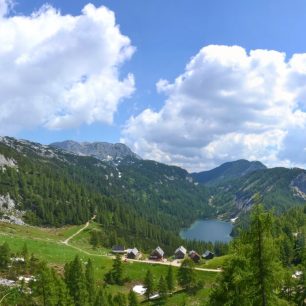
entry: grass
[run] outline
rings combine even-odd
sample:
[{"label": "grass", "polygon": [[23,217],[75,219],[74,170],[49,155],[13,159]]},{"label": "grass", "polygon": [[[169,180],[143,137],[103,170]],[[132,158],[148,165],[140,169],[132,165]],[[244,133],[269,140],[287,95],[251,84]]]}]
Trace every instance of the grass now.
[{"label": "grass", "polygon": [[222,268],[226,259],[230,256],[226,255],[224,256],[218,257],[214,257],[214,258],[210,260],[206,260],[205,262],[200,264],[200,267],[205,268],[213,269]]},{"label": "grass", "polygon": [[74,246],[78,247],[90,253],[100,255],[105,255],[109,254],[110,250],[106,248],[101,247],[94,249],[90,243],[90,233],[92,230],[99,229],[100,225],[94,222],[91,222],[87,228],[78,235],[72,239],[71,239],[69,243]]},{"label": "grass", "polygon": [[[92,222],[87,229],[86,229],[70,241],[71,246],[65,245],[61,242],[79,230],[83,226],[71,226],[58,229],[51,229],[27,226],[23,226],[0,223],[0,244],[7,242],[14,253],[18,253],[26,242],[28,250],[40,259],[45,261],[51,265],[56,267],[60,272],[63,268],[64,264],[72,260],[77,254],[85,263],[90,257],[93,262],[96,279],[101,285],[105,274],[112,268],[112,259],[107,256],[102,256],[110,251],[109,250],[100,248],[96,250],[92,249],[89,243],[89,239],[90,231],[98,226],[96,223]],[[108,290],[112,293],[120,292],[127,293],[135,284],[142,284],[145,275],[148,269],[150,269],[157,283],[161,275],[166,275],[169,266],[154,264],[150,264],[134,262],[123,262],[125,274],[130,280],[123,286],[108,286]],[[173,305],[177,306],[182,305],[185,300],[187,305],[202,305],[207,298],[209,293],[209,289],[217,277],[217,273],[209,272],[196,271],[197,278],[203,281],[205,285],[204,289],[199,290],[197,294],[193,296],[188,295],[184,292],[179,292],[168,298],[164,305]],[[216,258],[202,265],[204,267],[214,268],[222,264],[222,259]],[[158,301],[145,302],[146,305],[161,305]],[[178,269],[174,267],[174,273]],[[84,253],[88,251],[91,255]],[[75,249],[80,248],[81,250]]]}]

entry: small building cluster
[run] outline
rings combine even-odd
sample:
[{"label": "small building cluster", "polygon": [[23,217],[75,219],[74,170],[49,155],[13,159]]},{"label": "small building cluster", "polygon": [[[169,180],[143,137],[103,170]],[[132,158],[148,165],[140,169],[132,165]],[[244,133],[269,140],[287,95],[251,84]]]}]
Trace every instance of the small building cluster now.
[{"label": "small building cluster", "polygon": [[[127,249],[124,246],[120,245],[115,245],[112,249],[112,253],[126,255],[126,258],[131,259],[138,259],[142,256],[140,252],[136,247]],[[189,258],[193,260],[196,264],[197,263],[201,260],[201,258],[208,260],[214,258],[214,253],[208,250],[203,253],[202,256],[194,250],[191,250],[188,254]],[[154,249],[151,253],[149,257],[149,260],[160,261],[164,260],[165,254],[165,253],[159,245],[158,247]],[[184,246],[180,246],[175,250],[174,254],[174,258],[177,259],[184,259],[187,255],[187,250]]]},{"label": "small building cluster", "polygon": [[[201,257],[207,260],[212,258],[214,257],[214,253],[208,250],[201,256],[195,251],[193,250],[188,253],[189,258],[193,260],[194,262],[198,263],[201,259]],[[149,258],[151,260],[155,260],[159,261],[164,259],[164,255],[165,255],[164,251],[158,246],[155,250],[152,251]],[[175,250],[174,254],[174,258],[177,259],[184,259],[187,255],[187,251],[185,247],[181,246]]]},{"label": "small building cluster", "polygon": [[139,251],[136,247],[127,249],[124,246],[120,245],[116,245],[112,247],[112,252],[113,254],[117,254],[126,255],[127,258],[132,259],[139,259],[141,257],[141,253]]}]

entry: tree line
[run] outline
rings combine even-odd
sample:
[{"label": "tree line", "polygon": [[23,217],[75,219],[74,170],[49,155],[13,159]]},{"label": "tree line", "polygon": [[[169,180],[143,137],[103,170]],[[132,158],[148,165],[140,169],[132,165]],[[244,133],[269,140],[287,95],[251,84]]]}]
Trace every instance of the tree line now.
[{"label": "tree line", "polygon": [[[236,305],[257,306],[297,305],[301,306],[306,304],[306,207],[293,208],[281,216],[276,218],[271,212],[265,210],[261,204],[261,199],[258,194],[255,199],[255,205],[252,211],[249,226],[245,229],[241,230],[238,237],[231,242],[229,259],[226,262],[223,268],[223,272],[214,286],[210,295],[209,305],[214,306],[222,305],[232,306]],[[299,271],[298,276],[294,277],[294,271]]]}]

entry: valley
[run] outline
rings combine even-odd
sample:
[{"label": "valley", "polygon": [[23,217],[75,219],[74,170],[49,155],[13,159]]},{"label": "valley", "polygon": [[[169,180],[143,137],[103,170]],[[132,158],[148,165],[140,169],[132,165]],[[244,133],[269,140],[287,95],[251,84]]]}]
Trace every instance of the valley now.
[{"label": "valley", "polygon": [[[8,243],[13,252],[19,252],[26,243],[29,252],[34,254],[39,259],[47,262],[50,266],[60,273],[63,273],[65,264],[77,256],[85,263],[89,258],[93,261],[95,277],[100,284],[107,272],[111,269],[114,256],[111,252],[111,249],[103,248],[94,249],[89,243],[88,233],[96,228],[98,224],[91,222],[81,226],[70,226],[62,228],[50,229],[27,226],[22,226],[11,224],[0,223],[0,245],[6,242]],[[156,262],[145,260],[123,260],[123,269],[132,281],[122,287],[114,286],[108,286],[107,291],[112,294],[121,293],[128,293],[135,284],[142,284],[144,275],[148,269],[158,278],[162,275],[166,274],[169,264],[176,270],[178,266],[175,261],[163,262]],[[215,279],[220,270],[215,268],[213,263],[208,267],[202,266],[196,268],[197,277],[205,282],[205,288],[191,299],[200,300],[207,299],[208,290],[209,286]],[[183,292],[177,294],[169,300],[169,305],[174,305],[184,300],[192,300]],[[220,266],[220,261],[217,265]]]},{"label": "valley", "polygon": [[[236,255],[232,253],[240,239],[241,230],[246,231],[252,221],[252,215],[260,202],[268,214],[272,211],[277,221],[273,230],[275,239],[280,246],[281,258],[285,269],[292,272],[300,264],[304,248],[303,239],[305,224],[304,213],[306,184],[306,171],[302,169],[267,168],[261,163],[242,160],[228,163],[204,173],[192,174],[181,168],[142,159],[125,146],[106,144],[80,144],[73,142],[48,146],[7,137],[2,137],[0,143],[0,244],[8,243],[12,252],[19,252],[26,243],[29,251],[64,278],[65,266],[79,258],[85,267],[88,260],[92,260],[96,286],[115,298],[119,294],[128,295],[133,287],[144,283],[147,271],[151,271],[155,280],[155,293],[159,288],[157,283],[165,277],[170,265],[178,276],[185,261],[175,259],[174,250],[183,245],[187,250],[184,257],[192,263],[194,282],[192,289],[186,289],[182,283],[176,285],[176,292],[164,301],[165,305],[199,305],[208,305],[214,287],[222,278],[223,273]],[[112,252],[113,246],[120,246],[124,249],[137,248],[143,256],[137,259],[121,258],[122,268],[127,278],[117,283],[112,278],[116,258]],[[151,253],[159,245],[163,253],[162,260],[150,260]],[[159,305],[160,299],[152,302],[139,295],[139,301],[151,305]],[[182,230],[191,227],[192,235],[180,235]],[[202,259],[206,251],[215,258],[206,260]],[[217,224],[227,226],[220,233]],[[231,229],[234,237],[229,247]],[[301,215],[300,222],[296,217],[296,213]],[[224,221],[233,221],[233,229],[231,224]]]}]

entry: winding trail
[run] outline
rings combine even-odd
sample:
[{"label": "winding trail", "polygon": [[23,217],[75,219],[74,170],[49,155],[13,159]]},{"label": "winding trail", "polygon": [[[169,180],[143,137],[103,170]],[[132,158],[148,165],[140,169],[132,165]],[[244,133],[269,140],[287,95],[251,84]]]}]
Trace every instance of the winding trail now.
[{"label": "winding trail", "polygon": [[86,224],[75,233],[66,239],[67,240],[62,241],[63,243],[64,244],[69,245],[69,241],[73,238],[78,235],[88,227],[90,221],[94,220],[96,217],[97,216],[93,216],[90,220],[86,222]]},{"label": "winding trail", "polygon": [[66,239],[67,240],[62,241],[63,244],[67,245],[72,246],[70,245],[69,245],[69,241],[78,235],[89,226],[90,222],[91,221],[95,219],[96,217],[96,215],[94,215],[90,220],[86,222],[85,226],[80,229],[75,233]]}]

